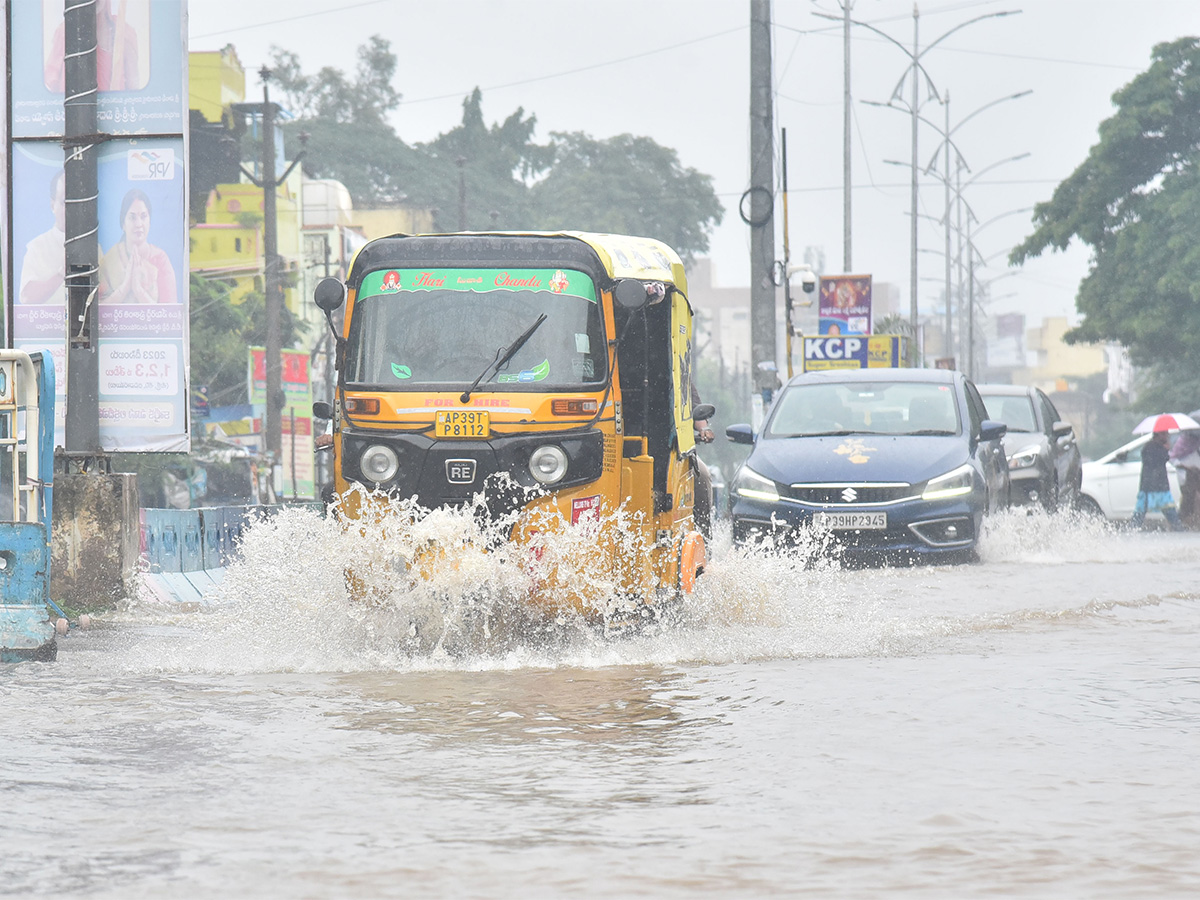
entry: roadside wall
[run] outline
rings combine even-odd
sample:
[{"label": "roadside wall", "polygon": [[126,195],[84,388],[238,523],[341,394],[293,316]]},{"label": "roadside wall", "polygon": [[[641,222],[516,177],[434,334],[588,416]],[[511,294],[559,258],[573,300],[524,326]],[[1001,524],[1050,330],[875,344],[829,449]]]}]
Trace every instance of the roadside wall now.
[{"label": "roadside wall", "polygon": [[132,593],[139,554],[139,501],[136,475],[119,473],[107,475],[81,474],[56,474],[54,480],[51,538],[51,598],[72,608],[86,610],[106,608]]}]

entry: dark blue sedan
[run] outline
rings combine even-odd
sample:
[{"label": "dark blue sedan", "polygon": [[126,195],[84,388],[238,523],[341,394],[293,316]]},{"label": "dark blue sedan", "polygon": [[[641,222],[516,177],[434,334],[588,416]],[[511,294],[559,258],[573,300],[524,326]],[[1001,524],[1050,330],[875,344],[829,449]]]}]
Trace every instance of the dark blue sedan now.
[{"label": "dark blue sedan", "polygon": [[1008,469],[1003,447],[1004,424],[987,418],[985,406],[975,386],[958,371],[916,369],[867,369],[817,372],[796,376],[779,392],[757,434],[747,425],[730,425],[726,437],[754,448],[729,486],[734,542],[743,543],[770,534],[777,540],[826,530],[852,554],[857,551],[908,560],[973,558],[983,515],[1007,505],[1009,493]]}]

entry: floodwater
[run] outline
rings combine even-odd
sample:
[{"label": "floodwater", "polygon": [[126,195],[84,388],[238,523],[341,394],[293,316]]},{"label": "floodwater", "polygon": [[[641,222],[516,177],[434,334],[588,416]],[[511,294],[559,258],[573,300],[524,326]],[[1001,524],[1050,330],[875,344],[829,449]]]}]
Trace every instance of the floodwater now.
[{"label": "floodwater", "polygon": [[[564,623],[560,633],[471,652],[413,651],[376,611],[347,607],[338,559],[374,551],[309,514],[295,513],[250,532],[245,563],[228,573],[224,601],[194,612],[133,605],[64,640],[56,664],[23,664],[0,671],[0,895],[63,897],[879,897],[1185,897],[1200,894],[1200,534],[1121,533],[1094,522],[1010,514],[992,522],[977,565],[850,571],[722,547],[678,622],[649,633],[613,638]],[[503,573],[468,571],[455,590],[503,592]]]}]

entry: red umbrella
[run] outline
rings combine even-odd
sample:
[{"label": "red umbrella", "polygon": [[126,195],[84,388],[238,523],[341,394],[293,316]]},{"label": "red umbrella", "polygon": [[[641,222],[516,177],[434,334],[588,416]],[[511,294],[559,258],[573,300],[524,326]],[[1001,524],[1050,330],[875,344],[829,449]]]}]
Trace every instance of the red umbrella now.
[{"label": "red umbrella", "polygon": [[1200,423],[1188,415],[1181,413],[1163,413],[1148,416],[1133,429],[1133,434],[1145,434],[1163,431],[1176,432],[1183,430],[1200,429]]}]

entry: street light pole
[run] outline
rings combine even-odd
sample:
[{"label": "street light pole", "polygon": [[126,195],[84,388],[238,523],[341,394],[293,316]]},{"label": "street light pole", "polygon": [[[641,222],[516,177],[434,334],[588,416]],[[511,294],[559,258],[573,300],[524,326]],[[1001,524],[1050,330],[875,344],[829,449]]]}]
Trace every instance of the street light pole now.
[{"label": "street light pole", "polygon": [[[910,59],[910,71],[912,79],[910,113],[912,119],[911,132],[911,182],[910,265],[911,269],[910,286],[910,326],[915,342],[918,328],[918,307],[917,288],[918,284],[917,241],[918,182],[917,166],[919,113],[917,79],[918,71],[925,76],[932,96],[938,98],[938,93],[930,78],[921,65],[921,57],[952,34],[978,21],[1012,15],[1020,11],[999,11],[978,16],[961,23],[947,31],[923,49],[919,45],[919,6],[914,2],[913,13],[913,45],[911,51],[887,33],[863,21],[851,19],[850,21],[879,35],[901,49]],[[892,100],[898,99],[905,76],[902,76],[892,94]],[[813,13],[819,17],[833,19],[838,18],[822,13]],[[915,364],[916,354],[910,355],[910,365]]]},{"label": "street light pole", "polygon": [[919,6],[914,2],[913,11],[913,48],[911,56],[911,164],[911,184],[910,207],[912,212],[910,224],[910,326],[912,334],[908,363],[909,367],[915,367],[917,358],[916,346],[918,339],[919,316],[918,307],[918,224],[917,220],[918,200],[918,172],[917,167],[919,114],[917,73],[920,54],[918,37],[919,29]]},{"label": "street light pole", "polygon": [[949,173],[950,169],[950,93],[947,88],[944,95],[945,121],[944,161],[946,177],[944,181],[944,205],[945,219],[944,223],[945,257],[945,330],[943,356],[952,356],[953,335],[952,326],[951,283],[951,234],[950,227],[951,197]]}]

